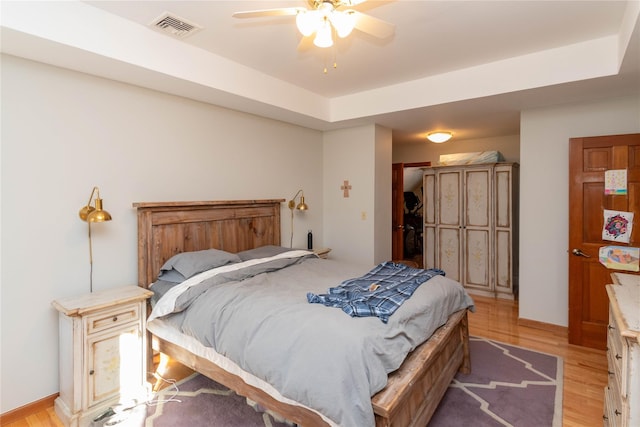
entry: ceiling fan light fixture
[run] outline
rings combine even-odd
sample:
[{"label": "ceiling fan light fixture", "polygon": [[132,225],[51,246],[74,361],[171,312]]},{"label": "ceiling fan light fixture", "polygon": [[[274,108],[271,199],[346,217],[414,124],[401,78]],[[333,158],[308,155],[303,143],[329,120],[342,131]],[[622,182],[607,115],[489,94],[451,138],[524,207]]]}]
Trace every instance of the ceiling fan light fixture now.
[{"label": "ceiling fan light fixture", "polygon": [[331,23],[336,30],[337,34],[340,38],[344,38],[348,36],[353,30],[355,26],[355,14],[351,11],[340,12],[335,10],[329,17]]},{"label": "ceiling fan light fixture", "polygon": [[446,142],[452,138],[453,134],[450,132],[445,132],[439,131],[437,132],[432,132],[428,134],[427,135],[427,139],[432,142],[435,143],[442,143]]},{"label": "ceiling fan light fixture", "polygon": [[329,22],[325,17],[324,21],[316,33],[316,36],[314,40],[314,45],[321,48],[325,48],[333,46],[332,33],[332,29]]},{"label": "ceiling fan light fixture", "polygon": [[298,29],[303,36],[307,37],[311,35],[318,30],[319,27],[322,23],[322,19],[318,15],[317,11],[308,11],[299,11],[296,16],[296,24]]}]

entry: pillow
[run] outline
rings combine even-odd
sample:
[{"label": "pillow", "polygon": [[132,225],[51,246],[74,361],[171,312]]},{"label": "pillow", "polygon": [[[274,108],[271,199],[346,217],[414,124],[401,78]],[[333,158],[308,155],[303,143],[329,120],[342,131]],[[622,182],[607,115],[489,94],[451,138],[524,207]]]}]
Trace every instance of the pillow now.
[{"label": "pillow", "polygon": [[232,263],[242,262],[238,255],[224,251],[215,249],[209,249],[207,250],[179,253],[170,258],[161,268],[158,279],[175,283],[179,283],[201,272]]},{"label": "pillow", "polygon": [[173,287],[178,283],[160,280],[155,281],[157,282],[152,283],[149,289],[154,292],[150,299],[151,307],[153,308],[159,299]]},{"label": "pillow", "polygon": [[293,250],[294,249],[271,245],[267,245],[256,248],[240,252],[237,254],[242,261],[246,261],[252,259],[264,258],[274,256],[286,252]]}]

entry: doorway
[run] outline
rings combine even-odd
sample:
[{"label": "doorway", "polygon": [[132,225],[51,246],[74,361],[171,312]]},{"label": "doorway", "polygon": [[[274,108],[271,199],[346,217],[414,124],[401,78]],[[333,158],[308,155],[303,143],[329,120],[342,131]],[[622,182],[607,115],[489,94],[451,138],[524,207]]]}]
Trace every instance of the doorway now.
[{"label": "doorway", "polygon": [[[573,344],[602,349],[606,347],[606,329],[608,321],[608,301],[605,285],[612,283],[611,274],[614,270],[608,269],[599,262],[599,249],[611,245],[636,247],[640,246],[640,227],[633,227],[628,242],[603,240],[605,216],[604,210],[633,213],[636,225],[640,219],[640,134],[630,134],[594,137],[576,138],[570,139],[569,167],[569,246],[568,250],[569,264],[569,342]],[[611,170],[626,171],[626,194],[606,194],[605,189],[605,172]]]},{"label": "doorway", "polygon": [[423,177],[423,168],[431,166],[431,162],[421,162],[417,163],[394,163],[393,168],[392,199],[393,203],[392,212],[392,224],[393,230],[392,247],[393,259],[413,262],[419,267],[423,267],[423,243],[422,239],[423,223],[423,191],[422,187]]}]

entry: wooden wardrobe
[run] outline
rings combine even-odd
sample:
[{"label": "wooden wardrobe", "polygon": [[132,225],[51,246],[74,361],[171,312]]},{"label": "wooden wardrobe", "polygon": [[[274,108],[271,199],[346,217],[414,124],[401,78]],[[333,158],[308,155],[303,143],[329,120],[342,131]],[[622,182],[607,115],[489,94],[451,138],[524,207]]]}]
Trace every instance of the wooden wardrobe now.
[{"label": "wooden wardrobe", "polygon": [[470,293],[516,300],[518,293],[518,175],[519,168],[517,163],[495,163],[475,165],[431,167],[425,168],[423,185],[424,197],[424,268],[438,268],[444,270],[447,276],[462,283]]}]

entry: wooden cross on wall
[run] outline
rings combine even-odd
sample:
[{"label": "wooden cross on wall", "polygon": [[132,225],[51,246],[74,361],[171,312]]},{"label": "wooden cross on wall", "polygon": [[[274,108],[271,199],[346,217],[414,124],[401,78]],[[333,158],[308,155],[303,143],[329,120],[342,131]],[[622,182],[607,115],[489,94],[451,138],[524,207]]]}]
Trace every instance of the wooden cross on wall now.
[{"label": "wooden cross on wall", "polygon": [[348,198],[349,196],[349,190],[352,189],[352,186],[350,185],[348,180],[344,180],[344,182],[340,189],[343,190],[343,196],[344,198]]}]

